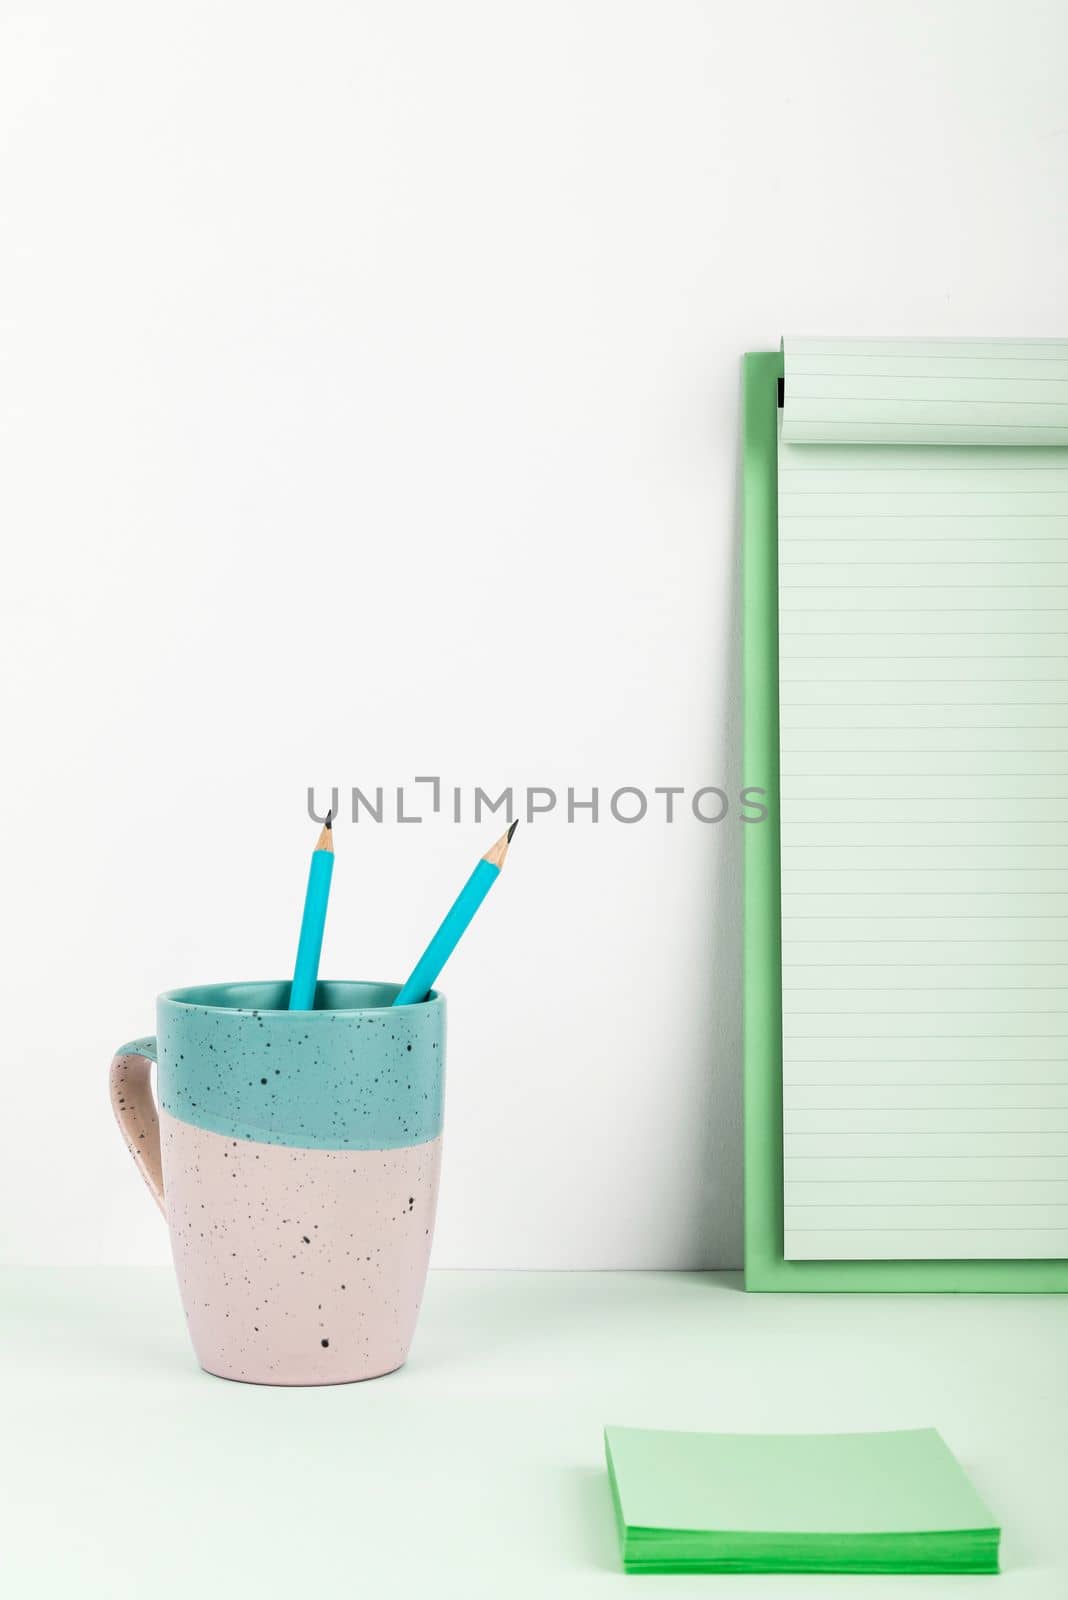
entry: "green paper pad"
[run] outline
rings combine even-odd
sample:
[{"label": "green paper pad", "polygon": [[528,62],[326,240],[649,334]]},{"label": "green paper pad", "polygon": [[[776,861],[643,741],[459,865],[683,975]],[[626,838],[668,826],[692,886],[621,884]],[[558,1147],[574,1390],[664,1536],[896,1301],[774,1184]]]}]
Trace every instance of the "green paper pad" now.
[{"label": "green paper pad", "polygon": [[815,1435],[723,1435],[610,1427],[605,1430],[606,1456],[626,1572],[770,1572],[972,1573],[997,1571],[1000,1530],[937,1430]]}]

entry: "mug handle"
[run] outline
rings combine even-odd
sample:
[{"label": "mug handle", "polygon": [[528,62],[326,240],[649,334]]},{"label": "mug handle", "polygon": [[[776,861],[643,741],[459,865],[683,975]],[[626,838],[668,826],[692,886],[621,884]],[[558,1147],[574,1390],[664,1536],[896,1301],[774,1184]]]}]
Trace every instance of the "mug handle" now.
[{"label": "mug handle", "polygon": [[150,1080],[151,1066],[157,1062],[157,1042],[155,1037],[145,1037],[123,1045],[115,1054],[110,1067],[109,1080],[112,1109],[128,1148],[147,1186],[162,1214],[166,1217],[162,1172],[159,1120]]}]

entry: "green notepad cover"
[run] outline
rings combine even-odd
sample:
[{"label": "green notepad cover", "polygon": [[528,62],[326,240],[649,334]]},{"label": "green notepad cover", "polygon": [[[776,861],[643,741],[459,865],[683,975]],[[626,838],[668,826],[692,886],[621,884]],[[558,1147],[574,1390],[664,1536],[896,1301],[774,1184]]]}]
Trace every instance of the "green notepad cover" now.
[{"label": "green notepad cover", "polygon": [[992,1515],[935,1429],[834,1435],[719,1435],[610,1427],[605,1430],[606,1454],[625,1566],[628,1571],[840,1571],[903,1572],[996,1571],[999,1533]]}]

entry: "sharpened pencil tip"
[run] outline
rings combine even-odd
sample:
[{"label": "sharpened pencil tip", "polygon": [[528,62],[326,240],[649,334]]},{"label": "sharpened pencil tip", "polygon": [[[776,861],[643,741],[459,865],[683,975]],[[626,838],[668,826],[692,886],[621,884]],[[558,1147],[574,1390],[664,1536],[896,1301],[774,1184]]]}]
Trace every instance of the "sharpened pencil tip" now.
[{"label": "sharpened pencil tip", "polygon": [[327,829],[332,829],[332,808],[329,808],[324,824]]},{"label": "sharpened pencil tip", "polygon": [[512,822],[505,833],[501,835],[485,854],[482,859],[488,862],[499,870],[503,865],[512,838],[518,824],[518,820]]}]

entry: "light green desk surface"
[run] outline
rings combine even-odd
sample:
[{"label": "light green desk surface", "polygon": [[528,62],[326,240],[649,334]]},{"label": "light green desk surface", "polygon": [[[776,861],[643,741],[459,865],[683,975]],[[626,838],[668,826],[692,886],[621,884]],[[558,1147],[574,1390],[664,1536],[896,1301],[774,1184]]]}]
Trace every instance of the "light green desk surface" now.
[{"label": "light green desk surface", "polygon": [[[170,1272],[162,1269],[0,1270],[1,1590],[15,1600],[283,1600],[299,1595],[396,1600],[559,1600],[635,1593],[642,1600],[826,1600],[955,1600],[977,1593],[1003,1600],[1062,1600],[1068,1593],[1068,1363],[1068,1301],[1058,1296],[747,1296],[736,1274],[432,1273],[410,1366],[385,1380],[337,1389],[271,1391],[207,1378],[193,1362]],[[791,1431],[938,1427],[1004,1528],[1001,1577],[623,1576],[601,1440],[604,1424],[685,1429]]]}]

